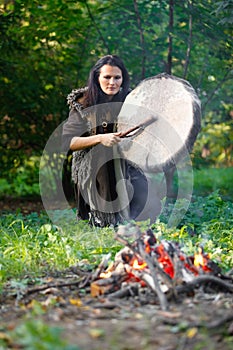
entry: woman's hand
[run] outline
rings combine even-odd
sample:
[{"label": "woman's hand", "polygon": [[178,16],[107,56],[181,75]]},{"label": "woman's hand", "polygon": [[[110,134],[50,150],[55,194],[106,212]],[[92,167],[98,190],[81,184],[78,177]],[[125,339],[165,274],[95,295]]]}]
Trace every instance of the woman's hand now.
[{"label": "woman's hand", "polygon": [[111,147],[121,141],[121,132],[116,132],[118,133],[113,133],[99,134],[91,136],[83,137],[73,137],[70,144],[70,148],[72,151],[76,151],[80,150],[97,145],[97,144],[101,144],[108,147]]},{"label": "woman's hand", "polygon": [[113,133],[99,134],[100,138],[100,143],[105,146],[110,147],[111,147],[116,144],[120,142],[121,141],[120,134],[121,136],[121,132],[116,132],[118,133]]}]

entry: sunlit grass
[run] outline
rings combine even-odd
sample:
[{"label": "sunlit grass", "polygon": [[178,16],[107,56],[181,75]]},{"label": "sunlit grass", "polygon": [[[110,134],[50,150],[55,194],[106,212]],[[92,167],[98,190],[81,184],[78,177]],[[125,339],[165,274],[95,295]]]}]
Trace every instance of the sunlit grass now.
[{"label": "sunlit grass", "polygon": [[47,223],[40,224],[40,218],[38,215],[38,227],[35,223],[35,216],[32,223],[30,219],[30,215],[23,219],[21,216],[9,223],[9,215],[1,217],[0,254],[0,276],[2,281],[12,277],[18,277],[26,274],[35,275],[54,269],[63,269],[76,264],[86,258],[90,264],[96,264],[102,255],[111,251],[116,251],[118,245],[114,239],[114,230],[109,228],[103,229],[93,228],[85,222],[75,223],[63,228],[53,224],[47,216]]},{"label": "sunlit grass", "polygon": [[233,188],[232,184],[233,174],[233,166],[228,168],[205,168],[194,170],[194,192],[198,195],[206,195],[214,191],[219,190],[220,194],[225,198],[233,201]]},{"label": "sunlit grass", "polygon": [[[63,270],[73,265],[81,264],[83,268],[94,269],[105,254],[112,253],[112,259],[122,246],[115,239],[115,230],[111,228],[94,228],[84,221],[63,221],[54,225],[46,214],[38,215],[34,213],[23,217],[20,213],[16,215],[10,214],[3,215],[0,220],[0,278],[2,283],[13,278],[35,277],[50,273],[55,270]],[[182,205],[176,207],[175,212],[172,204],[169,205],[153,226],[146,222],[140,223],[141,230],[146,230],[150,225],[158,239],[169,239],[179,241],[187,254],[194,253],[198,246],[202,245],[206,251],[211,253],[213,259],[219,263],[225,271],[233,267],[233,247],[232,243],[233,225],[233,203],[224,201],[217,191],[206,197],[196,197],[178,226],[179,227],[168,227],[166,221],[172,213],[179,216],[179,210],[182,210]]]},{"label": "sunlit grass", "polygon": [[[36,276],[48,273],[54,269],[61,270],[80,263],[91,267],[96,266],[104,254],[111,252],[113,257],[122,246],[114,239],[115,232],[113,228],[94,228],[84,221],[71,220],[65,211],[54,212],[56,220],[52,220],[45,212],[39,215],[35,213],[25,216],[18,209],[17,213],[3,213],[0,219],[0,281],[4,282],[12,278],[22,278],[22,276]],[[232,186],[233,168],[211,169],[194,170],[194,195],[188,210],[183,210],[182,199],[175,208],[172,203],[166,207],[159,219],[153,226],[156,236],[177,239],[184,245],[187,252],[193,251],[198,244],[202,244],[225,269],[231,268],[233,252],[232,242],[233,228],[233,191]],[[181,217],[177,228],[168,228],[165,224],[173,211],[174,218]],[[144,222],[143,228],[148,227],[148,223]],[[212,192],[218,187],[218,191]]]}]

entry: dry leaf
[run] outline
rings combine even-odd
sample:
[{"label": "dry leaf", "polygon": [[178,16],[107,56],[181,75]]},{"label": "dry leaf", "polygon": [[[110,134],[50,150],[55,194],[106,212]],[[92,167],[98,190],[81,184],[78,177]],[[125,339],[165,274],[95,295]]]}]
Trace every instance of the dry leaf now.
[{"label": "dry leaf", "polygon": [[71,305],[74,305],[79,307],[83,306],[83,304],[81,300],[82,299],[74,299],[70,298],[69,301]]},{"label": "dry leaf", "polygon": [[97,328],[91,328],[93,329],[89,329],[89,333],[92,338],[99,338],[103,336],[104,336],[105,333],[103,329]]}]

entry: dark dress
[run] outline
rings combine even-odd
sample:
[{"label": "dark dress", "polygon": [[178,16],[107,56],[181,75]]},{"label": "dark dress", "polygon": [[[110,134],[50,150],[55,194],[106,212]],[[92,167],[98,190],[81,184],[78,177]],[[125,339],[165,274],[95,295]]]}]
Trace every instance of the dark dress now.
[{"label": "dark dress", "polygon": [[[72,152],[72,179],[74,186],[77,209],[77,215],[79,219],[87,220],[95,226],[103,227],[137,219],[144,207],[147,199],[148,187],[146,178],[140,169],[136,169],[129,161],[122,158],[119,153],[117,145],[110,147],[105,147],[102,144],[79,151]],[[85,89],[73,90],[68,97],[70,108],[69,119],[63,124],[62,145],[63,152],[70,154],[70,145],[71,139],[75,136],[88,136],[108,132],[115,132],[117,127],[117,116],[119,112],[119,104],[115,105],[111,103],[91,108],[83,109],[82,104],[82,100]]]}]

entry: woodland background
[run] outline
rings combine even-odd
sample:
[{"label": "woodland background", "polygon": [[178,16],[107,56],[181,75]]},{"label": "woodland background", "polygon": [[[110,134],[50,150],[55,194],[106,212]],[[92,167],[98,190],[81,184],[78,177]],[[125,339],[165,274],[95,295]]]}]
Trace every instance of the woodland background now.
[{"label": "woodland background", "polygon": [[164,72],[178,76],[189,81],[196,90],[202,103],[202,129],[192,154],[193,166],[198,169],[205,167],[232,167],[233,121],[232,94],[232,38],[233,6],[232,0],[219,1],[209,0],[184,0],[180,1],[170,0],[122,0],[118,1],[54,0],[38,1],[4,0],[0,6],[0,29],[1,34],[0,55],[0,97],[1,133],[0,142],[1,164],[0,186],[2,194],[27,194],[27,192],[38,194],[38,178],[39,158],[49,137],[58,125],[68,117],[68,108],[65,97],[74,88],[85,86],[90,69],[99,57],[108,54],[117,54],[124,60],[131,77],[132,89],[143,79]]},{"label": "woodland background", "polygon": [[[222,294],[187,296],[179,303],[172,304],[170,312],[162,315],[157,305],[138,305],[138,300],[120,302],[112,309],[101,306],[96,299],[90,297],[88,289],[78,288],[74,285],[83,273],[92,273],[106,254],[116,254],[122,247],[115,239],[114,228],[93,228],[85,221],[70,220],[70,211],[57,212],[59,222],[55,224],[49,218],[40,201],[39,168],[42,153],[49,138],[54,131],[68,116],[67,95],[73,88],[85,86],[90,69],[98,58],[109,53],[119,55],[124,61],[130,73],[132,89],[144,78],[166,72],[188,80],[195,89],[202,103],[202,128],[191,155],[194,175],[193,195],[188,210],[182,198],[174,205],[168,202],[159,218],[151,227],[158,239],[173,240],[181,244],[185,254],[192,255],[201,246],[231,279],[233,262],[233,189],[232,185],[233,171],[232,149],[233,145],[232,61],[233,7],[232,0],[67,0],[0,0],[0,9],[0,198],[0,349],[50,350],[54,349],[71,350],[107,349],[118,350],[186,349],[195,350],[200,349],[213,350],[232,349],[232,317],[224,319],[232,311],[232,295]],[[166,224],[171,214],[182,219],[177,227],[170,227]],[[140,222],[142,230],[148,228],[149,222]],[[212,321],[219,321],[221,326],[209,327]]]}]

